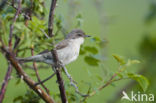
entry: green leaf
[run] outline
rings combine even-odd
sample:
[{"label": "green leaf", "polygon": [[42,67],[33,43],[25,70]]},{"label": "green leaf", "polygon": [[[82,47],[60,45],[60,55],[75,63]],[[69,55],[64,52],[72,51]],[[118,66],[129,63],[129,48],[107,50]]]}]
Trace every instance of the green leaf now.
[{"label": "green leaf", "polygon": [[146,91],[149,85],[149,82],[147,78],[141,75],[130,73],[126,74],[128,75],[128,77],[132,79],[137,81],[143,90],[144,91]]},{"label": "green leaf", "polygon": [[18,79],[15,84],[18,85],[21,81],[22,80],[18,78]]},{"label": "green leaf", "polygon": [[80,49],[80,55],[84,55],[86,52],[84,49]]},{"label": "green leaf", "polygon": [[89,65],[95,66],[98,66],[100,64],[98,64],[100,60],[97,59],[91,56],[87,56],[86,55],[85,60]]},{"label": "green leaf", "polygon": [[101,39],[100,38],[96,36],[97,37],[93,37],[92,40],[97,42],[101,42]]},{"label": "green leaf", "polygon": [[85,50],[90,52],[94,54],[97,54],[98,52],[97,48],[95,47],[91,47],[88,46],[84,47]]},{"label": "green leaf", "polygon": [[22,102],[21,101],[23,100],[23,96],[19,96],[15,98],[14,97],[13,102],[16,103],[18,101]]},{"label": "green leaf", "polygon": [[96,74],[97,79],[101,81],[104,79],[100,76],[98,75],[97,75]]},{"label": "green leaf", "polygon": [[43,12],[43,7],[40,3],[39,5],[39,11],[42,12]]},{"label": "green leaf", "polygon": [[127,66],[129,66],[133,64],[137,64],[141,62],[138,60],[131,60],[129,59],[127,63]]},{"label": "green leaf", "polygon": [[121,78],[123,78],[123,75],[121,73],[117,73],[117,75]]},{"label": "green leaf", "polygon": [[124,59],[122,59],[124,58],[118,55],[113,54],[113,57],[121,64],[119,65],[124,65],[126,63]]},{"label": "green leaf", "polygon": [[80,14],[79,13],[76,17],[77,23],[76,27],[81,27],[83,23],[82,15]]}]

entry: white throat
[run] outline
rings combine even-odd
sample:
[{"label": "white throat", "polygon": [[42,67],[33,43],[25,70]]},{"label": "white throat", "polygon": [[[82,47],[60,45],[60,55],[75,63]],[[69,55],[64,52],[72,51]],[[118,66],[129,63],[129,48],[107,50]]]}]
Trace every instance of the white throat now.
[{"label": "white throat", "polygon": [[73,39],[73,42],[78,45],[80,45],[84,43],[84,38],[83,37],[79,37],[81,38]]}]

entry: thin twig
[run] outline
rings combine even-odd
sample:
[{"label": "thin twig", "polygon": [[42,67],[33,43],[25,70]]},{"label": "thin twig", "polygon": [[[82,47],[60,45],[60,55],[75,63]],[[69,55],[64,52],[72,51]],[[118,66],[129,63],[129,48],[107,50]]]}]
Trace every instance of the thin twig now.
[{"label": "thin twig", "polygon": [[[101,86],[97,88],[97,90],[95,90],[88,94],[88,96],[85,97],[82,101],[85,101],[88,97],[94,96],[99,91],[103,90],[105,87],[109,86],[112,82],[115,82],[120,80],[123,80],[123,79],[128,79],[128,78],[119,78],[119,79],[114,79],[115,77],[125,69],[119,69],[120,70],[112,75],[112,77],[107,82]],[[97,91],[97,90],[99,90]]]},{"label": "thin twig", "polygon": [[[22,67],[25,69],[32,69],[33,71],[34,67],[30,65],[24,64],[21,63]],[[45,65],[40,65],[39,64],[38,69],[49,69],[51,67],[49,65],[43,66]]]},{"label": "thin twig", "polygon": [[15,43],[13,49],[17,48],[18,45],[20,41],[20,39],[16,34],[15,36]]},{"label": "thin twig", "polygon": [[77,84],[76,81],[73,80],[71,76],[68,72],[65,66],[63,64],[62,66],[64,71],[66,75],[70,81],[70,85],[74,87],[77,94],[78,93],[80,96],[85,97],[89,95],[86,94],[82,94],[79,90],[77,85],[75,84]]},{"label": "thin twig", "polygon": [[[68,101],[66,95],[64,84],[64,82],[62,78],[60,69],[59,68],[61,67],[60,64],[58,57],[57,52],[55,48],[55,44],[53,39],[53,43],[52,43],[54,47],[52,51],[51,49],[51,53],[53,57],[53,61],[52,62],[54,61],[55,66],[52,66],[52,69],[53,67],[55,71],[57,76],[57,81],[59,85],[60,92],[62,103],[68,103]],[[53,28],[54,14],[54,8],[55,10],[57,0],[51,0],[51,5],[49,14],[48,29],[48,33],[50,37],[53,37],[54,36],[53,32]]]},{"label": "thin twig", "polygon": [[4,78],[3,82],[0,92],[0,103],[2,103],[2,101],[3,101],[6,90],[8,83],[9,80],[11,75],[12,69],[12,68],[11,64],[9,64],[7,72],[5,76],[5,80]]},{"label": "thin twig", "polygon": [[10,61],[11,64],[15,69],[20,77],[23,78],[23,79],[27,84],[32,89],[47,103],[54,103],[54,100],[45,92],[39,87],[41,86],[35,86],[35,82],[29,77],[28,76],[23,70],[22,68],[16,59],[15,56],[16,55],[11,48],[12,48],[12,39],[13,35],[14,23],[15,23],[20,12],[21,6],[21,0],[19,0],[18,3],[18,8],[16,12],[14,17],[13,22],[10,26],[9,41],[9,49],[10,47],[9,51],[8,49],[5,45],[1,38],[0,37],[1,46],[2,44],[1,49],[2,51],[5,55],[7,60]]},{"label": "thin twig", "polygon": [[[62,66],[65,73],[68,78],[73,85],[75,83],[77,84],[77,82],[73,80],[71,76],[68,72],[66,67],[64,65]],[[73,83],[73,82],[74,82],[74,83]]]},{"label": "thin twig", "polygon": [[24,79],[23,80],[28,84],[26,85],[30,85],[28,86],[35,91],[46,103],[55,103],[53,99],[45,92],[43,91],[45,90],[41,90],[43,89],[39,87],[41,86],[35,86],[35,81],[32,80],[23,70],[23,69],[19,64],[15,57],[15,56],[11,50],[11,52],[7,50],[5,46],[3,45],[1,48],[1,49],[3,52],[4,54],[5,52],[6,59],[9,60],[12,65],[12,67],[13,65],[15,69],[20,77]]},{"label": "thin twig", "polygon": [[55,49],[55,47],[51,52],[51,53],[53,57],[54,63],[55,65],[51,67],[54,68],[54,69],[56,73],[57,79],[58,85],[59,83],[59,88],[61,97],[62,103],[68,103],[68,101],[66,95],[64,84],[64,81],[63,81],[60,69],[61,68],[61,64],[58,58],[57,51]]},{"label": "thin twig", "polygon": [[[12,69],[12,65],[9,63],[8,67],[7,72],[4,79],[0,92],[0,103],[2,103],[2,101],[3,101],[6,90],[9,80],[11,76]],[[17,18],[18,18],[21,7],[21,0],[20,0],[18,4],[18,6],[17,10],[13,19],[13,22],[10,27],[10,31],[8,43],[9,43],[10,51],[12,47],[12,37],[13,33],[14,23],[15,23]],[[20,39],[16,38],[15,43],[13,49],[15,49],[19,43]],[[3,46],[4,46],[4,44],[2,40],[0,40]],[[15,54],[16,56],[17,51]],[[7,3],[7,0],[6,1]]]},{"label": "thin twig", "polygon": [[[13,69],[11,64],[9,63],[7,71],[4,79],[3,82],[0,92],[0,103],[2,103],[2,102],[4,98],[7,86],[11,76],[12,70]],[[19,39],[16,38],[14,45],[14,48],[12,49],[15,49],[19,43]],[[0,40],[3,45],[4,45],[3,41],[1,40]],[[16,53],[17,55],[17,52]]]},{"label": "thin twig", "polygon": [[7,1],[7,4],[17,10],[19,8],[15,7],[15,6],[13,2],[11,2],[11,3]]},{"label": "thin twig", "polygon": [[[10,63],[7,70],[7,72],[3,81],[2,86],[0,92],[0,103],[2,103],[2,101],[3,101],[6,90],[10,77],[12,71],[12,67]],[[0,38],[1,48],[5,46],[4,42],[2,40],[1,35]]]},{"label": "thin twig", "polygon": [[40,29],[47,38],[48,40],[50,38],[47,34],[43,29]]},{"label": "thin twig", "polygon": [[[22,0],[19,0],[18,3],[18,7],[14,17],[13,20],[12,24],[10,26],[9,41],[9,47],[13,46],[12,45],[12,38],[13,34],[14,24],[16,21],[20,13],[21,9],[21,4]],[[10,47],[10,49],[11,49],[11,48]]]},{"label": "thin twig", "polygon": [[49,15],[48,28],[48,33],[50,37],[53,37],[54,36],[53,31],[53,27],[54,13],[54,8],[55,10],[57,0],[52,0],[51,3],[50,11]]},{"label": "thin twig", "polygon": [[[7,86],[11,76],[12,70],[13,69],[11,64],[9,63],[8,67],[7,72],[3,81],[3,82],[0,92],[0,103],[2,103],[2,101],[3,101],[6,90]],[[15,41],[13,50],[17,47],[19,43],[19,39],[16,39]],[[17,51],[15,54],[17,55]]]},{"label": "thin twig", "polygon": [[55,71],[54,73],[47,78],[35,84],[36,85],[42,84],[43,83],[52,78],[56,73]]},{"label": "thin twig", "polygon": [[[116,96],[110,100],[108,100],[109,103],[113,103],[118,100],[121,93],[126,90],[133,88],[134,85],[136,85],[135,81],[132,81],[127,84],[121,89],[116,93],[115,94]],[[140,74],[146,73],[146,67],[145,67],[141,68],[141,70],[137,73]],[[129,79],[131,78],[126,78]]]},{"label": "thin twig", "polygon": [[[22,8],[20,11],[21,16],[22,15],[29,20],[31,20],[31,15],[27,15]],[[14,3],[7,2],[7,4],[17,10],[18,8],[14,5],[12,4]]]},{"label": "thin twig", "polygon": [[[37,63],[33,62],[33,66],[35,71],[36,76],[38,80],[38,82],[41,82],[41,81],[40,77],[38,73],[38,69],[36,64]],[[48,94],[49,94],[49,91],[47,87],[42,83],[41,84],[41,86],[45,89]],[[31,48],[31,53],[33,57],[34,55],[34,50],[35,49]]]},{"label": "thin twig", "polygon": [[61,75],[61,70],[60,72],[59,68],[55,68],[56,70],[57,79],[59,86],[60,92],[62,103],[68,103],[68,101],[66,95],[64,84],[64,82]]}]

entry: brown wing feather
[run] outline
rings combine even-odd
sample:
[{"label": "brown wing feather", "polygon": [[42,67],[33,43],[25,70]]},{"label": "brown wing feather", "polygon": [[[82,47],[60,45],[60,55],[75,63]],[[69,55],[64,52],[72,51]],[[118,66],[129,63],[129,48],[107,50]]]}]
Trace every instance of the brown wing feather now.
[{"label": "brown wing feather", "polygon": [[[56,50],[62,49],[63,48],[67,46],[68,46],[68,44],[67,40],[64,40],[62,41],[57,44],[56,45]],[[43,51],[38,54],[42,54],[50,52],[51,51],[47,49]]]},{"label": "brown wing feather", "polygon": [[40,54],[42,54],[50,52],[48,49],[45,50],[39,53]]},{"label": "brown wing feather", "polygon": [[56,50],[58,50],[66,47],[67,45],[68,47],[68,40],[66,39],[62,41],[57,44],[56,45]]}]

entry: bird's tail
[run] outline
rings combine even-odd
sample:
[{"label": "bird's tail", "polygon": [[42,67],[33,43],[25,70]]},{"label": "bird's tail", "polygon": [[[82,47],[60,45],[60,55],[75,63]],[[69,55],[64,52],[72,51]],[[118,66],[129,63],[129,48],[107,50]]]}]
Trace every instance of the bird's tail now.
[{"label": "bird's tail", "polygon": [[35,62],[39,62],[43,60],[41,60],[42,56],[43,55],[37,55],[33,56],[24,58],[15,58],[20,62],[30,62],[34,61]]}]

